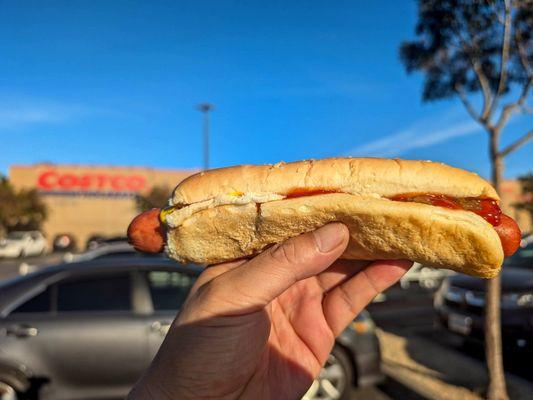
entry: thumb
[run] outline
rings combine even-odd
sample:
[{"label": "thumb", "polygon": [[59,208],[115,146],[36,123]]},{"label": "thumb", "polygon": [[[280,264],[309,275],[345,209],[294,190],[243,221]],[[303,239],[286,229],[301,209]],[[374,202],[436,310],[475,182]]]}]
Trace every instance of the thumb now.
[{"label": "thumb", "polygon": [[347,246],[349,238],[349,233],[347,227],[340,223],[331,223],[314,231],[297,236],[272,247],[246,263],[219,276],[211,282],[218,299],[230,299],[232,304],[244,307],[249,311],[263,308],[295,283],[301,280],[318,274],[326,269],[343,253]]}]

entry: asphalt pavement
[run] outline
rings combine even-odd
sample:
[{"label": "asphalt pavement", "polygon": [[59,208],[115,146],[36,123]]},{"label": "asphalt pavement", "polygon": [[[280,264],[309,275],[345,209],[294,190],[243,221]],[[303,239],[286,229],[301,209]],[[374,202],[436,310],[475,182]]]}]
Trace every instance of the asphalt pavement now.
[{"label": "asphalt pavement", "polygon": [[[479,344],[466,341],[462,338],[449,332],[435,323],[435,314],[433,308],[433,292],[417,287],[404,290],[396,286],[387,291],[387,298],[385,302],[371,304],[368,309],[380,330],[379,336],[382,347],[383,370],[390,380],[405,384],[423,398],[448,399],[476,399],[482,396],[488,381],[483,347]],[[509,393],[513,399],[533,399],[533,371],[531,367],[531,354],[516,352],[504,351],[504,362]],[[385,391],[391,398],[412,398],[394,396],[385,387]]]}]

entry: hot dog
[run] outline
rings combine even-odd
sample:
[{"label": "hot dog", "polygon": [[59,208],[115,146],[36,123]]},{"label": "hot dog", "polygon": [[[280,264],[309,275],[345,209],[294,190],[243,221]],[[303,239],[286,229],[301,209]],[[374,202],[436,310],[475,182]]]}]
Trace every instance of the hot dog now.
[{"label": "hot dog", "polygon": [[490,185],[475,174],[441,164],[423,161],[376,159],[338,158],[265,166],[242,166],[206,171],[188,178],[175,188],[170,207],[151,210],[136,217],[129,226],[128,235],[134,246],[141,251],[160,252],[164,248],[170,256],[182,262],[215,263],[253,255],[269,245],[333,221],[341,221],[350,228],[351,240],[343,259],[381,259],[406,258],[437,267],[449,268],[475,276],[492,277],[498,273],[504,257],[515,252],[520,242],[520,231],[514,220],[500,211],[498,195]]},{"label": "hot dog", "polygon": [[154,208],[140,214],[133,219],[128,228],[127,233],[130,242],[138,251],[149,253],[158,253],[163,251],[165,244],[165,227],[160,220],[159,216],[161,211],[161,208]]}]

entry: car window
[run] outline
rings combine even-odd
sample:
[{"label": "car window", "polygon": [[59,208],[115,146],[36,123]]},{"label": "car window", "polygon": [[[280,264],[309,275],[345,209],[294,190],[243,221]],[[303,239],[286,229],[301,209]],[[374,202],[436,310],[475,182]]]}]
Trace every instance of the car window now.
[{"label": "car window", "polygon": [[172,271],[151,271],[147,273],[148,281],[154,309],[155,311],[168,310],[176,310],[181,307],[195,280],[195,278],[186,274]]},{"label": "car window", "polygon": [[12,313],[41,313],[50,312],[51,308],[51,292],[49,287],[47,289],[38,294],[21,305],[12,311]]},{"label": "car window", "polygon": [[131,293],[130,274],[126,273],[120,274],[108,274],[95,277],[89,277],[61,283],[58,284],[57,291],[57,312],[85,311],[89,312],[98,311],[127,311],[131,310]]},{"label": "car window", "polygon": [[505,265],[521,268],[533,268],[533,243],[529,243],[526,247],[519,249],[516,253],[509,257],[505,260]]}]

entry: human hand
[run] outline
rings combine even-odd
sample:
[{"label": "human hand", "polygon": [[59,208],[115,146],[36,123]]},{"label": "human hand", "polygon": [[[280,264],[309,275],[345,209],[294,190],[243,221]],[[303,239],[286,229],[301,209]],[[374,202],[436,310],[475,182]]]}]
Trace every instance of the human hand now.
[{"label": "human hand", "polygon": [[303,396],[320,370],[332,348],[336,337],[375,296],[396,282],[413,263],[406,261],[394,261],[356,262],[337,259],[346,248],[349,238],[348,228],[339,223],[332,223],[313,231],[288,240],[267,250],[251,260],[232,262],[209,267],[202,273],[193,287],[185,304],[170,329],[151,366],[130,394],[129,399],[268,399],[298,399]]}]

